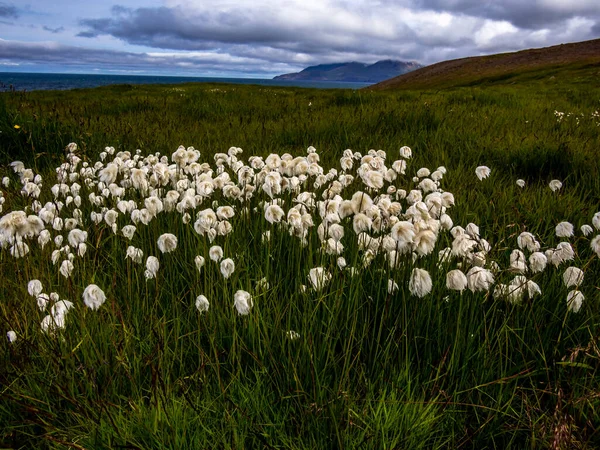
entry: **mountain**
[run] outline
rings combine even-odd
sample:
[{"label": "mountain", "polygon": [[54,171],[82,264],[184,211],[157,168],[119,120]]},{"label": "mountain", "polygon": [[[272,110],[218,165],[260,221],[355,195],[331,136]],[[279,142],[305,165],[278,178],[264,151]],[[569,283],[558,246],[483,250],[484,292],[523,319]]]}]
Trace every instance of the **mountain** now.
[{"label": "mountain", "polygon": [[286,80],[327,81],[339,81],[356,82],[375,83],[423,67],[415,62],[407,62],[391,60],[383,60],[370,65],[359,62],[351,62],[331,64],[324,64],[308,67],[300,72],[281,75],[274,77],[275,80]]},{"label": "mountain", "polygon": [[566,44],[549,47],[525,50],[511,53],[503,53],[486,56],[472,57],[446,61],[431,65],[384,81],[367,88],[375,90],[392,89],[434,89],[481,84],[515,83],[536,80],[554,80],[561,77],[567,80],[593,81],[597,83],[600,69],[600,39]]}]

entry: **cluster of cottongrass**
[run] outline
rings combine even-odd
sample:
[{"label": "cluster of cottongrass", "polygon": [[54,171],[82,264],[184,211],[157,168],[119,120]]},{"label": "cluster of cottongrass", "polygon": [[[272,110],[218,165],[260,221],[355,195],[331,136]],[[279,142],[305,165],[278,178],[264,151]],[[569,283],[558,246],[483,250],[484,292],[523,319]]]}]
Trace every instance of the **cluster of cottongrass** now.
[{"label": "cluster of cottongrass", "polygon": [[[387,294],[398,295],[403,284],[411,295],[421,299],[431,294],[435,282],[443,283],[444,300],[468,290],[484,299],[490,296],[516,304],[533,300],[543,292],[537,281],[543,272],[557,275],[569,290],[564,300],[568,311],[578,313],[585,304],[585,267],[597,263],[595,256],[580,267],[575,266],[577,251],[571,240],[585,241],[594,254],[600,257],[600,211],[578,230],[566,220],[555,225],[555,237],[537,236],[525,230],[516,236],[506,261],[495,245],[493,231],[484,236],[476,223],[456,224],[452,218],[455,203],[454,194],[443,189],[446,167],[409,169],[412,152],[408,146],[389,152],[370,150],[365,155],[345,149],[339,161],[339,168],[322,168],[318,152],[312,146],[301,156],[271,154],[265,158],[257,156],[241,159],[242,149],[234,147],[214,155],[211,162],[202,162],[198,149],[180,147],[169,157],[158,153],[145,156],[138,150],[133,154],[107,147],[96,161],[84,161],[78,154],[76,144],[69,144],[65,161],[48,180],[18,161],[11,163],[12,175],[3,177],[0,208],[11,205],[0,219],[0,248],[3,256],[17,259],[25,266],[33,255],[42,255],[47,280],[30,279],[26,289],[42,315],[39,329],[52,336],[69,325],[69,311],[76,307],[98,312],[107,300],[107,287],[94,284],[96,254],[113,251],[112,247],[88,241],[91,234],[111,233],[126,252],[126,258],[140,271],[142,283],[157,279],[168,253],[176,257],[187,244],[182,238],[185,229],[210,246],[208,252],[181,262],[201,272],[207,263],[218,265],[223,284],[241,269],[248,277],[248,290],[238,289],[231,299],[222,299],[240,315],[251,315],[255,300],[252,294],[279,280],[260,279],[251,267],[241,267],[234,254],[224,253],[232,233],[244,233],[243,227],[235,228],[239,215],[264,222],[263,244],[267,246],[276,233],[290,234],[308,252],[323,254],[322,264],[297,274],[303,292],[321,293],[339,272],[353,277],[373,264],[388,272]],[[69,281],[78,270],[89,282],[73,287],[80,294],[68,299],[43,287],[54,285],[55,276]],[[210,313],[211,300],[202,292],[196,292],[194,305],[200,315]],[[474,172],[481,183],[488,183],[493,170],[481,165]],[[154,236],[151,241],[130,245],[144,227],[144,236]],[[552,180],[548,187],[555,193],[563,187],[560,180]],[[12,343],[18,338],[14,330],[7,330],[7,337]],[[286,335],[295,340],[302,334],[290,329]],[[555,238],[559,241],[554,247],[540,244]],[[430,272],[433,266],[444,275],[434,278]],[[411,274],[405,279],[393,279],[401,273]],[[525,187],[524,180],[517,180],[517,186]]]}]

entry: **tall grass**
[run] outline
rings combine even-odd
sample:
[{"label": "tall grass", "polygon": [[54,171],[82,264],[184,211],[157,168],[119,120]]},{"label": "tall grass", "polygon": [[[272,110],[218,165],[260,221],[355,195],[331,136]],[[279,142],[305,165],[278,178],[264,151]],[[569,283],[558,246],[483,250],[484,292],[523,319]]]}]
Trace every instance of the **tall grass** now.
[{"label": "tall grass", "polygon": [[[414,149],[407,172],[392,184],[408,191],[417,187],[412,178],[419,167],[447,167],[441,188],[454,194],[457,206],[448,210],[456,226],[475,222],[492,247],[487,260],[498,262],[497,283],[508,283],[515,275],[506,269],[519,232],[534,232],[544,249],[556,247],[555,224],[567,220],[576,226],[574,261],[529,277],[541,286],[542,295],[515,305],[488,292],[448,291],[444,276],[456,263],[437,264],[437,251],[453,243],[449,233],[439,233],[435,254],[391,268],[382,253],[366,266],[349,218],[344,219],[344,257],[357,273],[337,269],[336,257],[322,252],[317,230],[318,214],[304,244],[283,225],[266,222],[262,202],[271,200],[260,188],[249,203],[231,200],[218,191],[194,210],[189,224],[176,212],[160,213],[147,227],[140,224],[130,243],[105,223],[91,224],[88,194],[97,189],[83,186],[81,209],[88,233],[86,257],[76,258],[74,274],[65,279],[51,262],[52,241],[42,249],[33,244],[26,258],[14,259],[5,248],[0,251],[0,330],[17,332],[17,341],[0,343],[0,445],[12,448],[481,448],[593,448],[598,445],[600,298],[598,285],[600,262],[579,230],[600,209],[597,152],[600,128],[592,115],[598,105],[598,90],[573,84],[548,91],[544,86],[460,89],[443,92],[400,92],[327,91],[219,85],[123,86],[80,91],[15,93],[0,96],[1,175],[12,180],[4,192],[3,214],[32,204],[7,164],[17,158],[43,176],[41,204],[54,200],[49,190],[69,142],[77,142],[79,156],[93,165],[106,145],[124,152],[169,155],[181,144],[201,150],[201,161],[215,166],[213,155],[235,145],[244,149],[241,159],[271,153],[305,155],[307,146],[316,146],[325,170],[336,166],[346,147],[364,154],[371,148],[386,150],[390,166],[402,144]],[[44,289],[74,302],[65,329],[53,335],[41,332],[40,323],[45,315],[26,291],[28,281],[41,279]],[[235,206],[231,235],[217,237],[213,244],[194,230],[195,213],[213,204]],[[570,263],[586,271],[581,289],[587,297],[580,313],[569,312],[561,274]],[[145,280],[143,268],[125,257],[129,244],[161,259],[157,279]],[[419,299],[409,292],[408,281],[415,266],[429,271],[434,287],[428,296]],[[207,252],[216,243],[236,262],[235,273],[226,280]],[[107,294],[107,302],[96,312],[83,307],[82,292],[92,282]],[[310,289],[308,271],[317,266],[326,267],[333,277],[323,290]],[[252,293],[254,306],[249,316],[238,315],[233,305],[234,293],[241,289]],[[159,234],[173,233],[180,239],[176,252],[162,254],[156,244]],[[193,302],[201,293],[210,300],[210,311],[200,315]],[[481,182],[475,177],[475,166],[491,166],[493,175]],[[363,187],[358,177],[341,195],[345,199]],[[296,196],[289,192],[281,195],[286,213]],[[552,193],[547,183],[558,177],[564,188]],[[196,254],[206,257],[206,264],[199,272],[193,262]],[[554,110],[584,115],[557,120]],[[388,293],[388,279],[397,281],[398,292]],[[119,216],[118,229],[130,222],[126,215]],[[516,187],[517,177],[526,180],[525,188]],[[325,187],[313,189],[320,201]],[[131,192],[138,204],[145,197]],[[301,335],[290,340],[290,329]],[[265,277],[269,287],[258,287]]]}]

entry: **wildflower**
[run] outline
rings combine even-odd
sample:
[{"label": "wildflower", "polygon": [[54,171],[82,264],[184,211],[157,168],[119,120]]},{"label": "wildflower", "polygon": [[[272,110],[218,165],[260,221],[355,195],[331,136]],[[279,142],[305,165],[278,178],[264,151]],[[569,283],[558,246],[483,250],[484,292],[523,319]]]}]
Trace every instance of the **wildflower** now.
[{"label": "wildflower", "polygon": [[11,330],[12,331],[8,331],[6,335],[9,342],[12,343],[16,341],[17,339],[17,337],[16,332]]},{"label": "wildflower", "polygon": [[203,256],[197,255],[194,260],[197,269],[199,272],[204,265],[205,263],[205,258]]},{"label": "wildflower", "polygon": [[220,264],[220,270],[225,279],[228,279],[234,271],[235,270],[235,266],[234,262],[231,258],[227,258],[227,259],[222,260]]},{"label": "wildflower", "polygon": [[563,280],[566,286],[567,287],[576,286],[580,285],[583,280],[584,276],[584,272],[580,269],[576,267],[568,267],[563,274]]},{"label": "wildflower", "polygon": [[416,268],[412,271],[409,283],[409,291],[414,295],[420,298],[424,297],[431,292],[432,286],[432,280],[428,272],[423,269]]},{"label": "wildflower", "polygon": [[32,280],[28,283],[28,291],[29,295],[33,297],[37,297],[42,291],[43,287],[40,281],[36,279]]},{"label": "wildflower", "polygon": [[468,283],[468,287],[472,292],[481,291],[487,291],[494,282],[494,276],[490,271],[480,267],[472,267],[466,274]]},{"label": "wildflower", "polygon": [[600,235],[598,235],[592,239],[590,243],[590,246],[593,251],[600,257]]},{"label": "wildflower", "polygon": [[524,188],[526,183],[525,182],[523,179],[517,179],[516,183],[518,187],[523,188]]},{"label": "wildflower", "polygon": [[223,257],[223,250],[220,246],[216,245],[212,246],[209,250],[209,257],[212,261],[217,262],[219,262]]},{"label": "wildflower", "polygon": [[412,157],[412,152],[411,148],[407,146],[404,146],[400,148],[399,153],[402,158],[409,159]]},{"label": "wildflower", "polygon": [[542,272],[545,268],[547,264],[547,258],[545,254],[540,252],[535,252],[530,255],[529,260],[529,266],[532,273]]},{"label": "wildflower", "polygon": [[598,230],[600,230],[600,211],[595,213],[592,219],[592,225]]},{"label": "wildflower", "polygon": [[143,256],[143,252],[141,249],[133,247],[134,246],[128,246],[126,253],[126,258],[130,258],[133,262],[137,264],[141,264],[142,262]]},{"label": "wildflower", "polygon": [[510,267],[513,272],[522,273],[527,271],[526,261],[525,256],[522,251],[516,249],[511,252],[510,259]]},{"label": "wildflower", "polygon": [[96,284],[91,284],[87,286],[82,295],[84,303],[87,307],[93,310],[97,310],[106,300],[106,296],[104,292]]},{"label": "wildflower", "polygon": [[265,208],[265,218],[270,224],[278,223],[282,220],[285,214],[283,210],[280,206],[275,204],[276,205],[270,205]]},{"label": "wildflower", "polygon": [[176,249],[178,241],[175,235],[169,233],[165,233],[159,237],[157,242],[159,249],[162,253],[166,253],[174,251]]},{"label": "wildflower", "polygon": [[154,256],[149,256],[146,261],[146,268],[145,275],[146,279],[151,279],[155,278],[160,266],[159,260]]},{"label": "wildflower", "polygon": [[200,313],[207,312],[208,312],[209,308],[209,302],[206,296],[202,295],[200,295],[196,298],[195,305],[196,307]]},{"label": "wildflower", "polygon": [[83,243],[87,240],[88,234],[86,231],[83,231],[79,229],[73,229],[69,232],[68,237],[68,241],[70,246],[74,248],[78,248],[79,244]]},{"label": "wildflower", "polygon": [[582,225],[580,229],[583,235],[586,236],[587,236],[593,232],[593,228],[589,225],[585,224],[583,225]]},{"label": "wildflower", "polygon": [[390,279],[389,278],[387,286],[387,290],[388,294],[392,294],[398,291],[399,287],[397,283],[394,280]]},{"label": "wildflower", "polygon": [[576,313],[579,312],[585,298],[583,294],[578,290],[573,290],[568,292],[566,302],[567,300],[567,306],[569,311],[572,311]]},{"label": "wildflower", "polygon": [[300,338],[300,334],[293,330],[289,330],[286,334],[287,338],[293,341],[294,340],[296,340]]},{"label": "wildflower", "polygon": [[322,289],[331,279],[331,275],[322,267],[318,267],[310,269],[309,274],[309,280],[313,288],[318,291]]},{"label": "wildflower", "polygon": [[485,178],[489,177],[491,170],[486,166],[478,166],[475,171],[476,175],[480,181],[484,179]]},{"label": "wildflower", "polygon": [[48,295],[44,293],[40,293],[36,298],[36,302],[38,307],[40,311],[44,311],[50,301],[50,299]]},{"label": "wildflower", "polygon": [[353,222],[353,229],[357,235],[363,232],[370,230],[372,226],[373,222],[365,213],[359,213],[354,215]]},{"label": "wildflower", "polygon": [[558,224],[555,229],[557,238],[558,237],[572,237],[574,233],[573,225],[571,223],[562,221]]},{"label": "wildflower", "polygon": [[340,270],[344,269],[347,265],[347,263],[344,257],[338,257],[336,263],[337,261],[337,265]]},{"label": "wildflower", "polygon": [[63,261],[62,261],[61,265],[59,269],[60,274],[64,276],[65,278],[69,278],[73,270],[74,270],[74,266],[72,262],[68,259]]},{"label": "wildflower", "polygon": [[253,301],[251,296],[249,292],[242,290],[238,290],[234,295],[234,305],[239,315],[249,315],[250,311],[253,306]]},{"label": "wildflower", "polygon": [[65,328],[65,315],[59,315],[55,317],[48,315],[44,317],[41,323],[41,328],[43,332],[48,334],[52,334],[59,329]]},{"label": "wildflower", "polygon": [[561,189],[562,187],[562,182],[558,180],[555,179],[550,181],[549,186],[552,191],[555,192]]},{"label": "wildflower", "polygon": [[533,252],[537,252],[540,248],[540,244],[536,241],[535,237],[532,233],[528,232],[522,232],[517,238],[517,243],[520,249],[527,248],[528,251]]},{"label": "wildflower", "polygon": [[467,278],[463,272],[459,269],[455,269],[448,272],[446,276],[446,287],[451,290],[457,290],[461,292],[466,288],[468,283]]},{"label": "wildflower", "polygon": [[136,230],[136,227],[133,225],[125,225],[121,230],[122,233],[124,237],[130,240],[132,239],[134,234]]}]

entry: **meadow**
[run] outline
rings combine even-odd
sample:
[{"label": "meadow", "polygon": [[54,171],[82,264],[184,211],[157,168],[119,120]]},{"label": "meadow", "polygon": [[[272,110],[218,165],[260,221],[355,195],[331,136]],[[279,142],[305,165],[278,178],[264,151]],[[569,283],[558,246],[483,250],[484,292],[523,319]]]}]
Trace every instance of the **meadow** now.
[{"label": "meadow", "polygon": [[0,448],[416,448],[597,448],[600,444],[600,162],[600,89],[592,84],[544,79],[521,84],[495,84],[434,91],[345,91],[200,84],[107,87],[85,90],[0,94],[0,326]]}]

